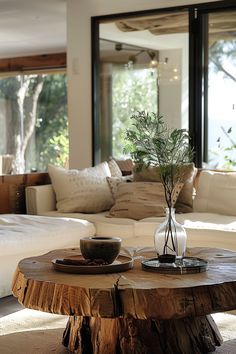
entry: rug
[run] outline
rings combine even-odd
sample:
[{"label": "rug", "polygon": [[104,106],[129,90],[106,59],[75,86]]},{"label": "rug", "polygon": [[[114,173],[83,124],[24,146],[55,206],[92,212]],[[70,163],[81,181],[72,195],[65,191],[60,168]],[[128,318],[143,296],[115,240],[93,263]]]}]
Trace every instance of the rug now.
[{"label": "rug", "polygon": [[[0,354],[69,354],[68,350],[61,344],[62,335],[67,321],[67,316],[55,315],[27,309],[24,309],[1,318],[0,319]],[[212,315],[223,337],[224,341],[228,341],[236,338],[236,317],[234,314],[226,313],[220,313]],[[235,343],[235,353],[231,349],[227,350],[227,343],[231,343],[230,348],[232,348],[232,341],[224,343],[224,348],[217,349],[215,353],[236,354],[236,340]]]},{"label": "rug", "polygon": [[61,344],[63,332],[66,326],[67,320],[67,316],[55,315],[34,310],[24,309],[0,318],[0,354],[48,354],[52,353],[57,354],[69,354],[68,350]]}]

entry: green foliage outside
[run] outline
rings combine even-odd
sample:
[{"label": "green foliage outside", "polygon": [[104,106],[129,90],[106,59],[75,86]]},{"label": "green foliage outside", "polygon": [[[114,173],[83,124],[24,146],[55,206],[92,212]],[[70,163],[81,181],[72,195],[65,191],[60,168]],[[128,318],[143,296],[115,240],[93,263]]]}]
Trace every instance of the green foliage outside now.
[{"label": "green foliage outside", "polygon": [[67,109],[67,97],[66,74],[58,74],[56,75],[47,75],[44,80],[44,86],[38,101],[37,121],[35,133],[36,135],[36,165],[39,170],[46,170],[48,163],[64,166],[68,158],[69,152],[68,122]]},{"label": "green foliage outside", "polygon": [[[236,85],[236,77],[234,73],[236,68],[235,64],[236,56],[236,40],[220,40],[214,42],[209,49],[209,62],[211,65],[212,70],[216,73],[222,72],[225,79],[232,82]],[[235,129],[231,127],[227,129],[223,126],[221,126],[221,130],[222,134],[217,138],[218,148],[211,151],[212,155],[216,157],[219,163],[214,167],[229,170],[236,170],[236,150]],[[227,147],[223,143],[223,137],[226,137],[228,142]],[[224,120],[224,116],[222,119]]]},{"label": "green foliage outside", "polygon": [[222,125],[221,127],[222,133],[226,136],[229,142],[229,146],[225,147],[221,142],[222,138],[220,137],[219,136],[217,140],[218,144],[218,149],[211,152],[215,155],[223,160],[223,163],[219,166],[223,169],[228,170],[235,170],[236,168],[236,141],[234,141],[232,137],[233,133],[233,131],[232,127],[231,127],[226,130]]},{"label": "green foliage outside", "polygon": [[134,69],[130,70],[126,69],[122,66],[115,66],[113,70],[112,79],[112,155],[118,158],[124,157],[124,147],[126,143],[126,138],[125,133],[127,129],[131,124],[129,117],[137,111],[142,111],[144,110],[157,112],[158,108],[158,90],[156,74],[155,72],[153,73],[151,69]]},{"label": "green foliage outside", "polygon": [[48,163],[64,165],[68,159],[69,149],[67,106],[67,97],[66,74],[42,74],[18,75],[0,79],[0,96],[3,106],[8,107],[5,110],[6,117],[0,123],[5,126],[6,134],[6,143],[1,145],[1,153],[6,154],[13,154],[15,168],[14,173],[20,173],[32,171],[46,171]]}]

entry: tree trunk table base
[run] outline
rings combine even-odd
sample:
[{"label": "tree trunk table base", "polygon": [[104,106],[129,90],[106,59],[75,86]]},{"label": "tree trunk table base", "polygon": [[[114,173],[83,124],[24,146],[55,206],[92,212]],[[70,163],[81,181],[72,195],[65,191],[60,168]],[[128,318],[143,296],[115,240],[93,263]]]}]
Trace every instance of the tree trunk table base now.
[{"label": "tree trunk table base", "polygon": [[63,337],[63,345],[68,348],[71,352],[78,354],[151,354],[202,354],[211,352],[215,350],[216,346],[220,346],[222,342],[222,338],[211,316],[187,317],[182,319],[168,320],[156,320],[152,319],[142,320],[131,318],[113,318],[113,319],[94,317],[70,316]]}]

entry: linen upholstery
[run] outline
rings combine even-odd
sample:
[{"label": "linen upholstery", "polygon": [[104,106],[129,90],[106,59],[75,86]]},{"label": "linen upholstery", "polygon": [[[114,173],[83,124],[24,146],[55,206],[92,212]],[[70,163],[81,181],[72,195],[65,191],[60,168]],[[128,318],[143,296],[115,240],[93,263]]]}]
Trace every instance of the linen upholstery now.
[{"label": "linen upholstery", "polygon": [[[167,206],[165,198],[164,188],[162,183],[150,182],[136,182],[128,183],[120,182],[117,187],[117,191],[115,197],[115,203],[109,212],[108,217],[116,217],[131,218],[137,220],[152,216],[161,216],[165,215],[165,209]],[[173,197],[173,202],[176,200],[182,186],[183,185],[176,187],[175,193]]]},{"label": "linen upholstery", "polygon": [[48,170],[56,196],[56,205],[59,212],[74,212],[95,213],[110,209],[113,202],[112,196],[107,182],[105,177],[110,177],[111,173],[107,162],[104,162],[94,167],[86,168],[82,170],[69,170],[51,165],[48,166]]},{"label": "linen upholstery", "polygon": [[[182,176],[184,183],[183,187],[180,192],[177,200],[175,205],[176,213],[188,213],[193,211],[193,191],[194,179],[196,175],[197,170],[192,162],[191,164],[183,165],[183,176]],[[134,177],[134,181],[144,181],[157,182],[161,182],[160,174],[160,170],[158,166],[151,166],[145,167],[140,169],[137,165],[133,173]]]},{"label": "linen upholstery", "polygon": [[122,177],[122,173],[117,163],[114,159],[112,159],[108,161],[108,164],[110,171],[112,177]]},{"label": "linen upholstery", "polygon": [[108,177],[106,178],[112,195],[113,200],[115,201],[118,185],[123,182],[129,183],[132,182],[133,178],[132,174],[131,176],[127,175],[128,176],[114,177]]},{"label": "linen upholstery", "polygon": [[96,230],[94,225],[86,220],[79,220],[74,218],[54,217],[29,215],[9,214],[0,214],[0,221],[0,297],[11,295],[11,284],[13,275],[18,263],[21,259],[33,256],[41,255],[54,249],[79,247],[80,237],[94,236]]},{"label": "linen upholstery", "polygon": [[197,191],[196,196],[194,202],[194,209],[199,212],[207,212],[220,214],[225,215],[229,215],[236,216],[236,172],[225,172],[202,171],[199,177]]}]

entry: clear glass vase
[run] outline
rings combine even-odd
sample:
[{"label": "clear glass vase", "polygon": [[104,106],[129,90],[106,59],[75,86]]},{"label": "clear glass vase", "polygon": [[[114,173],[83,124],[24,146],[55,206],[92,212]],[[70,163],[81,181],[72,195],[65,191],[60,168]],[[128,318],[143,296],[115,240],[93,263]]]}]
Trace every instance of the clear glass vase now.
[{"label": "clear glass vase", "polygon": [[177,259],[181,259],[184,255],[186,250],[186,245],[187,237],[186,232],[183,226],[176,221],[175,216],[175,208],[166,208],[166,217],[163,223],[162,222],[155,232],[154,237],[155,248],[158,255],[174,255]]}]

